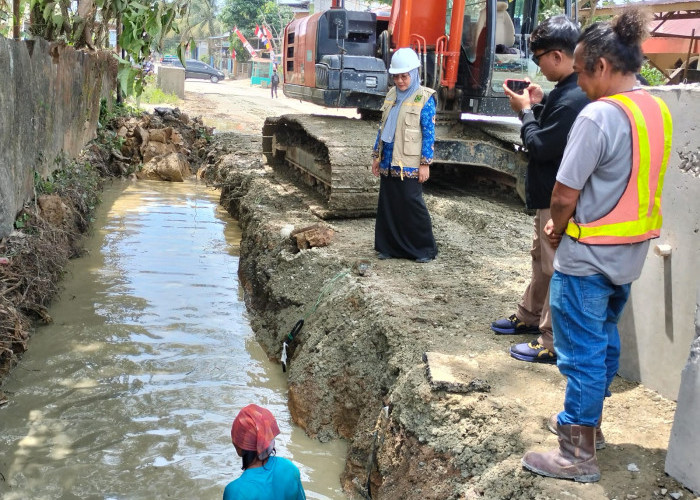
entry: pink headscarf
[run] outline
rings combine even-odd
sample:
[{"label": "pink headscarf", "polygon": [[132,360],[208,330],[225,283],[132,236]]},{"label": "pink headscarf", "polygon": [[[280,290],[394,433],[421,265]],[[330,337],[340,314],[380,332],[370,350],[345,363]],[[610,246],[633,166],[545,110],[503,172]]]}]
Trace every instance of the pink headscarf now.
[{"label": "pink headscarf", "polygon": [[232,425],[231,434],[233,444],[244,450],[251,451],[256,451],[260,460],[263,460],[268,457],[274,447],[274,439],[280,432],[278,426],[274,417],[270,411],[254,404],[250,404],[242,409],[236,417]]}]

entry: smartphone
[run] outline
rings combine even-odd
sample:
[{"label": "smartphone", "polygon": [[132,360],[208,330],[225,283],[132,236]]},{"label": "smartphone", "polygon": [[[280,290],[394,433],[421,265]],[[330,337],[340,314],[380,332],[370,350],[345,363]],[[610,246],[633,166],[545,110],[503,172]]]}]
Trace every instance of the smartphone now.
[{"label": "smartphone", "polygon": [[524,90],[529,86],[529,82],[524,80],[514,79],[508,79],[504,81],[506,85],[509,89],[518,94],[523,94]]}]

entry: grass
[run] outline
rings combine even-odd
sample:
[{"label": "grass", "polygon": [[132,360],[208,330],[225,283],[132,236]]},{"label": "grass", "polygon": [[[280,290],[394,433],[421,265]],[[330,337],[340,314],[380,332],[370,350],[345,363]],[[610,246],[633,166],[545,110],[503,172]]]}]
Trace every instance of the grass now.
[{"label": "grass", "polygon": [[138,100],[137,105],[141,103],[154,104],[167,104],[176,105],[179,103],[179,99],[174,93],[167,93],[156,86],[155,75],[150,75],[146,77],[146,85],[144,88],[143,92]]}]

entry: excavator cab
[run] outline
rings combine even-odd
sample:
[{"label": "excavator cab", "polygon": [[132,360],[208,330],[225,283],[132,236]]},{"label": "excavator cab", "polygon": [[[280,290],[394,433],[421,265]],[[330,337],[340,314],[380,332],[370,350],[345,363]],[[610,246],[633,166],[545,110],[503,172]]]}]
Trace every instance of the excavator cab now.
[{"label": "excavator cab", "polygon": [[[284,85],[285,96],[329,107],[358,108],[362,118],[376,118],[391,84],[387,73],[392,53],[399,48],[412,46],[421,60],[421,83],[436,90],[439,116],[436,127],[433,166],[447,172],[456,169],[471,172],[494,171],[523,197],[526,162],[520,145],[519,122],[510,108],[503,89],[504,80],[529,78],[546,89],[551,87],[530,57],[529,37],[537,22],[541,0],[393,0],[391,11],[359,12],[343,9],[343,0],[334,0],[331,9],[293,20],[285,29],[283,55]],[[305,115],[285,115],[278,117],[268,117],[263,128],[263,151],[271,165],[291,169],[323,199],[316,213],[324,217],[370,215],[375,212],[378,184],[368,169],[367,152],[376,139],[378,125],[367,120]],[[571,0],[561,0],[559,6],[548,1],[548,14],[571,13]]]},{"label": "excavator cab", "polygon": [[[430,17],[426,18],[426,8],[411,0],[396,0],[392,6],[392,15],[389,27],[393,49],[403,46],[412,46],[423,60],[423,84],[431,87],[439,92],[439,106],[444,111],[457,111],[487,115],[511,114],[502,86],[506,79],[522,79],[526,77],[547,89],[553,86],[542,75],[529,52],[529,37],[537,22],[540,9],[540,0],[471,0],[431,2]],[[571,14],[572,0],[562,0],[547,7],[551,15],[558,13]],[[440,19],[445,21],[438,25]]]}]

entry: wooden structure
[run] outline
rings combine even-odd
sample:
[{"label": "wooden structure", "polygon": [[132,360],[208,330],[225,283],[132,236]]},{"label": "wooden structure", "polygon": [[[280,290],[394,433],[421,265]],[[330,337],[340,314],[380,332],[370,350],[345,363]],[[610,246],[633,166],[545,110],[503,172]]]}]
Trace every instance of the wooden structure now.
[{"label": "wooden structure", "polygon": [[669,79],[669,83],[679,83],[685,81],[700,81],[698,62],[700,55],[700,1],[645,0],[639,2],[616,5],[595,6],[579,9],[579,18],[585,25],[595,18],[615,15],[630,7],[641,7],[652,13],[653,17],[650,27],[651,37],[644,42],[642,48],[649,63],[660,71]]}]

